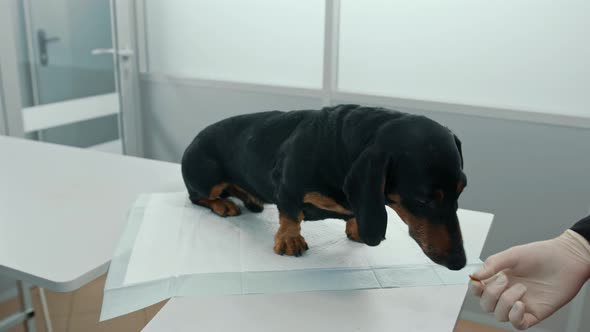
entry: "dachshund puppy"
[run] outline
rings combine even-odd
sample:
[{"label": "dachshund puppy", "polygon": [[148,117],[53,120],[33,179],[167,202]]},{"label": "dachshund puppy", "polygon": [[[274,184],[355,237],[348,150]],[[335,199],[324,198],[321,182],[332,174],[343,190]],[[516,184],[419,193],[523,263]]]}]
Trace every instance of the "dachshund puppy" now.
[{"label": "dachshund puppy", "polygon": [[463,169],[463,159],[460,140],[447,128],[428,118],[387,109],[352,105],[340,105],[319,110],[306,110],[286,112],[275,111],[250,114],[233,117],[218,122],[202,130],[185,151],[182,161],[182,174],[192,203],[207,207],[220,216],[234,216],[240,214],[240,208],[227,197],[232,196],[242,201],[247,209],[253,212],[261,212],[265,204],[276,204],[279,211],[279,228],[274,238],[274,251],[278,254],[300,256],[309,248],[301,233],[301,221],[334,218],[346,220],[345,232],[350,239],[375,247],[384,239],[387,225],[386,205],[391,207],[409,227],[409,234],[431,260],[452,270],[459,270],[465,266],[466,260],[457,214],[458,205],[457,201],[467,182]]}]

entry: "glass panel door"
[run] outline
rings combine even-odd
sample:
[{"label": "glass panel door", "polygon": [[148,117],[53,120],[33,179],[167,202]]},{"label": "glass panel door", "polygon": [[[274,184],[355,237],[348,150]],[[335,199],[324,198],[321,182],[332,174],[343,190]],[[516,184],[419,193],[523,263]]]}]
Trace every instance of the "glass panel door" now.
[{"label": "glass panel door", "polygon": [[122,149],[119,130],[119,96],[117,92],[111,21],[111,8],[109,0],[18,0],[17,7],[16,50],[18,59],[19,77],[24,132],[28,138],[54,143],[121,153]]}]

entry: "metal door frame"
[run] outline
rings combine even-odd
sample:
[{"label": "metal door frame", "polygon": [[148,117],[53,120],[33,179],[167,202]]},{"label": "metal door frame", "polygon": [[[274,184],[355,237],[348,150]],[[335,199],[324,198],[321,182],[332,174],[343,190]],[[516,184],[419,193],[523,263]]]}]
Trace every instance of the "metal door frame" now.
[{"label": "metal door frame", "polygon": [[0,134],[18,137],[24,137],[24,132],[21,111],[21,94],[18,73],[17,46],[15,36],[16,36],[17,0],[0,1],[0,31],[4,31],[0,36],[0,110],[2,114],[0,122],[1,125]]}]

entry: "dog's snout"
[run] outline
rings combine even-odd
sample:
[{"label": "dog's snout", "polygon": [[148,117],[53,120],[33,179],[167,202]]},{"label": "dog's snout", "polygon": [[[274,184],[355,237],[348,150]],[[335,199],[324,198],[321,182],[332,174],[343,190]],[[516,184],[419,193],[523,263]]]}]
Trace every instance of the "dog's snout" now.
[{"label": "dog's snout", "polygon": [[449,269],[452,270],[461,270],[466,264],[466,256],[463,248],[462,245],[459,249],[454,251],[447,257],[445,266]]},{"label": "dog's snout", "polygon": [[456,271],[461,269],[465,267],[466,263],[466,256],[462,245],[449,253],[445,255],[441,255],[431,252],[425,251],[428,257],[434,262],[438,264],[446,267],[450,270]]}]

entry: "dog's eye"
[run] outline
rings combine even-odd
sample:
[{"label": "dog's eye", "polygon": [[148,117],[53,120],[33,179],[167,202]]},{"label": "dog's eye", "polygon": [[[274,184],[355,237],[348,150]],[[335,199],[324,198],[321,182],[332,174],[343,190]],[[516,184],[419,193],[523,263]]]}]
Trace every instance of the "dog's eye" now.
[{"label": "dog's eye", "polygon": [[422,198],[417,198],[415,199],[418,204],[425,207],[433,207],[433,203],[434,201],[430,199]]}]

